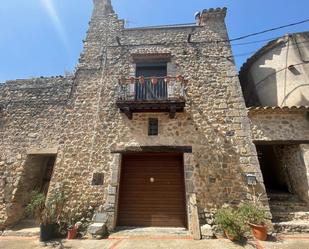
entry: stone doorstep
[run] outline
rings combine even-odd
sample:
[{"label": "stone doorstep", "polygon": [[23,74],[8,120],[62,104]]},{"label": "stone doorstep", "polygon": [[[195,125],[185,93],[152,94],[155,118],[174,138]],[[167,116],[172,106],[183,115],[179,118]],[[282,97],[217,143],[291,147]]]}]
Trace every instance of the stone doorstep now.
[{"label": "stone doorstep", "polygon": [[8,236],[25,237],[38,237],[40,234],[40,229],[39,227],[37,228],[32,228],[17,230],[7,230],[3,231],[2,235],[0,236]]},{"label": "stone doorstep", "polygon": [[109,239],[124,238],[129,238],[144,237],[149,238],[162,237],[185,238],[192,238],[192,236],[187,229],[183,228],[179,228],[159,227],[147,227],[143,228],[137,227],[119,227],[114,230],[109,237]]}]

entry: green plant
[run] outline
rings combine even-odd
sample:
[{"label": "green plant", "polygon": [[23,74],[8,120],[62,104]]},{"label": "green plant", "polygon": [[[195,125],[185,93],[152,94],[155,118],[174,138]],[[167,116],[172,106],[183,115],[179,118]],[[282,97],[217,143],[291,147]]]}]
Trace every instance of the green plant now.
[{"label": "green plant", "polygon": [[239,214],[238,210],[229,206],[223,206],[216,212],[215,217],[215,222],[220,228],[222,230],[228,235],[234,238],[236,239],[234,240],[239,240],[243,237],[246,230],[245,228],[245,224],[242,218],[244,218]]},{"label": "green plant", "polygon": [[46,209],[48,209],[50,214],[50,216],[54,223],[60,223],[61,215],[62,215],[66,200],[67,199],[64,192],[60,190],[56,191],[54,191],[48,198],[46,206]]},{"label": "green plant", "polygon": [[239,212],[240,214],[247,223],[250,223],[258,225],[262,225],[264,224],[267,217],[266,215],[266,211],[255,203],[251,202],[246,202],[239,205]]},{"label": "green plant", "polygon": [[45,221],[46,216],[45,207],[45,199],[46,199],[44,194],[36,190],[31,192],[31,197],[29,202],[25,210],[27,215],[33,215],[36,220],[40,223],[44,223]]},{"label": "green plant", "polygon": [[56,191],[49,196],[47,202],[46,200],[46,196],[42,193],[36,190],[31,193],[31,197],[29,202],[27,206],[26,207],[26,213],[29,215],[33,215],[37,221],[41,224],[59,223],[60,221],[60,217],[65,204],[65,200],[66,200],[64,193],[61,191]]}]

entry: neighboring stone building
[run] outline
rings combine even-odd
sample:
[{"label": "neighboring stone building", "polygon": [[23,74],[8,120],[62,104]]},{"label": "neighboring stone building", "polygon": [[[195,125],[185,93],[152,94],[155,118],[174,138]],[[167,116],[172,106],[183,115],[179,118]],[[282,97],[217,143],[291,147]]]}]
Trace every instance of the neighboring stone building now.
[{"label": "neighboring stone building", "polygon": [[[255,188],[255,193],[266,193],[254,141],[263,140],[269,130],[259,126],[260,117],[254,125],[252,135],[248,115],[235,67],[224,21],[227,9],[208,9],[196,15],[196,25],[176,25],[127,29],[114,12],[109,0],[94,0],[94,9],[82,54],[73,77],[63,77],[10,81],[0,86],[0,133],[2,141],[0,149],[0,226],[5,227],[15,223],[24,217],[24,209],[29,199],[29,194],[35,187],[49,193],[62,190],[68,197],[65,210],[78,218],[89,216],[96,212],[98,221],[107,219],[107,225],[110,231],[117,226],[169,226],[186,227],[197,239],[201,237],[199,228],[205,224],[213,225],[212,215],[216,209],[225,203],[238,203],[251,197]],[[294,119],[295,127],[306,127],[307,121]],[[304,113],[302,108],[293,111],[301,118]],[[280,137],[284,133],[279,131],[270,135]],[[253,122],[255,113],[250,110],[250,117]]]},{"label": "neighboring stone building", "polygon": [[256,145],[265,186],[270,198],[270,205],[273,216],[273,222],[278,230],[299,231],[309,231],[309,163],[308,159],[309,149],[309,48],[308,40],[309,31],[285,36],[270,42],[262,48],[244,64],[240,71],[240,78],[241,84],[249,111],[249,116],[251,123],[253,141]]}]

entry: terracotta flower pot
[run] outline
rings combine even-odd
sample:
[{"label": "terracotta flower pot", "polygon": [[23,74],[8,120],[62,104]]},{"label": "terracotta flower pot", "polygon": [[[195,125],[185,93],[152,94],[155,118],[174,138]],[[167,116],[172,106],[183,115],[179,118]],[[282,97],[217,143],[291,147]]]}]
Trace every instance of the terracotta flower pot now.
[{"label": "terracotta flower pot", "polygon": [[69,239],[75,239],[77,234],[77,229],[75,228],[70,229],[68,230],[67,239],[71,240]]},{"label": "terracotta flower pot", "polygon": [[264,241],[267,239],[267,226],[265,224],[259,225],[254,224],[250,223],[249,223],[252,233],[256,239]]},{"label": "terracotta flower pot", "polygon": [[180,82],[184,79],[183,78],[181,75],[177,75],[176,78],[177,81]]},{"label": "terracotta flower pot", "polygon": [[139,82],[140,84],[144,84],[145,82],[145,78],[142,76],[139,77]]},{"label": "terracotta flower pot", "polygon": [[152,77],[151,79],[151,83],[154,85],[156,85],[158,83],[158,79],[156,77]]},{"label": "terracotta flower pot", "polygon": [[165,83],[169,83],[171,79],[169,78],[171,77],[167,76],[164,78]]},{"label": "terracotta flower pot", "polygon": [[235,241],[236,240],[236,236],[230,234],[225,230],[224,229],[224,233],[227,239],[232,240],[230,241]]},{"label": "terracotta flower pot", "polygon": [[130,77],[130,81],[132,85],[133,84],[135,83],[135,78],[134,77]]}]

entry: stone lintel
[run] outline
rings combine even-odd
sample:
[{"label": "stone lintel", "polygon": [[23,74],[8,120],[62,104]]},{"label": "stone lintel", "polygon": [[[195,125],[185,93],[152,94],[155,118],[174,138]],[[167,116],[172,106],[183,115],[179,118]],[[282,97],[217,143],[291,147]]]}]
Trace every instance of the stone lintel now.
[{"label": "stone lintel", "polygon": [[111,153],[123,153],[121,154],[130,153],[142,153],[140,152],[147,153],[170,153],[174,152],[185,153],[192,153],[192,147],[190,146],[135,146],[131,146],[127,147],[124,147],[126,148],[112,150]]},{"label": "stone lintel", "polygon": [[305,144],[309,144],[309,140],[253,140],[253,143],[256,145],[290,145]]},{"label": "stone lintel", "polygon": [[58,153],[58,148],[56,147],[52,148],[32,148],[28,150],[27,149],[27,154],[30,155],[54,155]]}]

